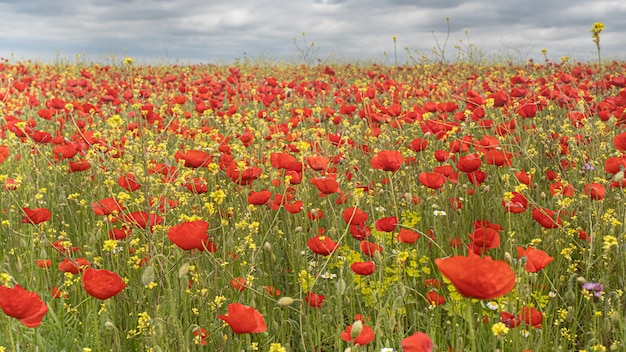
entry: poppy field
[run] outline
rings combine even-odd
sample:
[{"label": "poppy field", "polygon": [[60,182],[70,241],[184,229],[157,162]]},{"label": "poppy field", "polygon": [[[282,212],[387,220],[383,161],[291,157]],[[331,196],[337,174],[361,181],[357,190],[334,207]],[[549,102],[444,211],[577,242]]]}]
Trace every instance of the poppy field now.
[{"label": "poppy field", "polygon": [[522,64],[431,64],[392,66],[371,64],[295,65],[138,65],[127,59],[116,64],[0,62],[0,309],[0,351],[371,351],[617,351],[626,348],[625,296],[626,184],[626,63],[529,62]]}]

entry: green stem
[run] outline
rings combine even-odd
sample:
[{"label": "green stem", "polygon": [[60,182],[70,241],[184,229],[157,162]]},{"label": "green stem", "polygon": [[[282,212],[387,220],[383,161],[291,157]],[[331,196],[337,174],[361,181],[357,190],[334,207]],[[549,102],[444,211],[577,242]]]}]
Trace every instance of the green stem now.
[{"label": "green stem", "polygon": [[469,325],[469,334],[470,342],[472,347],[471,351],[478,351],[477,347],[476,338],[474,327],[473,315],[473,311],[471,303],[472,302],[468,302],[466,309],[466,320]]},{"label": "green stem", "polygon": [[11,345],[13,350],[15,350],[16,345],[13,334],[13,319],[9,317],[10,321],[8,325],[9,335],[10,346]]}]

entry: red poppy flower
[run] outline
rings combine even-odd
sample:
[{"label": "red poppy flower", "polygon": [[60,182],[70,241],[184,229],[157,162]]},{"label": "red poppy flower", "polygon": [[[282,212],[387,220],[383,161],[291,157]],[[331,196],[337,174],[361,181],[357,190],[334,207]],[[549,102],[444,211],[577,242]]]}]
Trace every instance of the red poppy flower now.
[{"label": "red poppy flower", "polygon": [[124,226],[120,228],[114,228],[110,230],[109,229],[108,235],[110,239],[121,240],[123,240],[130,236],[132,232],[132,229],[128,227]]},{"label": "red poppy flower", "polygon": [[363,346],[373,341],[375,337],[374,330],[370,327],[366,325],[362,325],[362,329],[359,335],[353,339],[352,336],[352,325],[348,325],[345,331],[341,332],[340,336],[342,340]]},{"label": "red poppy flower", "polygon": [[520,318],[527,324],[532,326],[536,328],[541,328],[542,318],[543,320],[542,313],[538,311],[532,307],[525,306],[521,308],[520,314]]},{"label": "red poppy flower", "polygon": [[90,295],[101,300],[105,300],[119,294],[126,286],[121,277],[115,273],[104,269],[94,269],[88,268],[84,270],[82,277],[83,286],[86,292]]},{"label": "red poppy flower", "polygon": [[21,285],[17,284],[12,288],[0,286],[0,307],[6,315],[17,319],[25,326],[29,328],[34,328],[40,325],[43,318],[48,311],[48,307],[41,299],[39,295],[35,292],[30,292],[24,289]]},{"label": "red poppy flower", "polygon": [[444,175],[440,173],[436,172],[420,172],[418,176],[418,181],[423,185],[429,188],[434,189],[439,189],[444,185],[445,181]]},{"label": "red poppy flower", "polygon": [[304,299],[305,299],[306,303],[307,301],[311,307],[316,308],[321,308],[322,305],[325,298],[325,296],[323,295],[319,295],[308,291]]},{"label": "red poppy flower", "polygon": [[174,156],[175,160],[184,160],[184,167],[195,168],[204,167],[208,165],[212,162],[213,156],[206,152],[199,150],[188,150],[184,153],[180,152],[182,151],[177,151]]},{"label": "red poppy flower", "polygon": [[50,295],[51,293],[52,298],[68,298],[68,294],[64,291],[60,289],[56,286],[53,286],[50,290]]},{"label": "red poppy flower", "polygon": [[209,227],[209,223],[203,220],[187,221],[170,227],[168,231],[168,237],[172,243],[176,244],[179,247],[184,250],[188,250],[197,249],[201,251],[206,250],[210,252],[215,252],[216,248],[214,243],[210,241],[207,232]]},{"label": "red poppy flower", "polygon": [[335,178],[330,176],[325,177],[315,177],[310,180],[311,184],[315,185],[319,191],[321,196],[323,196],[337,192],[339,192],[339,185]]},{"label": "red poppy flower", "polygon": [[320,255],[327,256],[336,250],[339,246],[339,244],[326,236],[321,235],[310,238],[307,242],[307,246],[315,253]]},{"label": "red poppy flower", "polygon": [[179,204],[178,200],[170,199],[168,199],[163,196],[154,196],[156,197],[151,197],[149,201],[150,206],[152,207],[156,206],[158,208],[159,212],[164,213],[172,209],[176,208]]},{"label": "red poppy flower", "polygon": [[604,164],[604,170],[608,173],[612,174],[616,174],[625,168],[626,168],[626,156],[622,156],[620,157],[611,157],[607,158]]},{"label": "red poppy flower", "polygon": [[512,153],[507,153],[502,150],[491,149],[486,152],[485,156],[485,160],[487,164],[499,166],[512,166]]},{"label": "red poppy flower", "polygon": [[359,245],[360,248],[363,253],[369,256],[374,256],[376,252],[378,252],[382,253],[384,248],[377,244],[371,242],[365,241],[361,241]]},{"label": "red poppy flower", "polygon": [[397,218],[394,216],[390,217],[389,217],[377,220],[375,223],[375,227],[377,231],[386,232],[392,232],[396,229],[398,222]]},{"label": "red poppy flower", "polygon": [[327,167],[330,160],[328,157],[322,156],[309,156],[305,158],[305,160],[311,169],[318,171],[322,171],[326,170]]},{"label": "red poppy flower", "polygon": [[515,111],[523,118],[531,118],[536,116],[537,110],[537,105],[533,103],[527,102],[529,103],[520,104],[519,108]]},{"label": "red poppy flower", "polygon": [[555,180],[560,178],[560,174],[552,170],[546,170],[545,174],[547,179],[551,181]]},{"label": "red poppy flower", "polygon": [[123,175],[118,178],[118,185],[130,192],[132,192],[140,188],[141,188],[141,186],[136,180],[135,176],[132,174],[125,174],[127,175]]},{"label": "red poppy flower", "polygon": [[82,159],[84,160],[74,161],[69,161],[69,168],[68,173],[83,171],[87,170],[91,168],[91,165],[89,161]]},{"label": "red poppy flower", "polygon": [[525,211],[528,205],[528,201],[525,196],[518,192],[512,192],[513,196],[509,201],[502,200],[502,204],[505,208],[505,212],[516,213],[521,213]]},{"label": "red poppy flower", "polygon": [[624,132],[617,135],[613,138],[613,143],[615,148],[618,150],[623,152],[626,151],[626,132]]},{"label": "red poppy flower", "polygon": [[163,218],[157,214],[149,213],[142,211],[135,211],[127,214],[124,214],[122,218],[124,222],[135,227],[145,229],[149,227],[150,229],[154,226],[163,223]]},{"label": "red poppy flower", "polygon": [[442,274],[450,280],[460,294],[466,297],[481,299],[494,299],[508,294],[515,287],[515,274],[508,264],[504,261],[494,260],[490,257],[481,257],[474,255],[467,256],[454,256],[443,259],[439,258],[435,259],[435,263]]},{"label": "red poppy flower", "polygon": [[430,279],[425,279],[424,282],[424,286],[428,288],[438,288],[442,287],[444,283],[441,281],[437,279],[432,279],[432,278]]},{"label": "red poppy flower", "polygon": [[270,191],[266,190],[256,192],[252,191],[248,194],[247,200],[249,204],[254,205],[262,205],[267,204],[267,203],[270,199],[272,197],[272,193]]},{"label": "red poppy flower", "polygon": [[450,152],[449,152],[446,150],[440,150],[442,149],[435,151],[434,155],[437,161],[439,162],[443,162],[447,161],[450,157]]},{"label": "red poppy flower", "polygon": [[[16,190],[19,188],[20,184],[16,182],[16,180],[12,178],[7,178],[5,181],[3,188],[4,190],[11,191]],[[1,164],[1,160],[0,162]]]},{"label": "red poppy flower", "polygon": [[412,230],[404,228],[401,228],[397,236],[398,241],[403,243],[412,244],[418,240],[421,236],[420,234]]},{"label": "red poppy flower", "polygon": [[484,171],[480,170],[476,170],[465,174],[470,182],[476,186],[480,186],[485,180],[487,175]]},{"label": "red poppy flower", "polygon": [[422,332],[417,332],[412,335],[403,339],[401,342],[401,345],[403,352],[432,352],[433,344],[431,340],[428,335]]},{"label": "red poppy flower", "polygon": [[302,180],[302,172],[298,172],[293,170],[287,170],[285,173],[285,177],[287,180],[287,176],[289,181],[288,183],[292,185],[300,184]]},{"label": "red poppy flower", "polygon": [[359,241],[363,240],[367,238],[371,235],[371,231],[369,227],[364,225],[350,225],[349,228],[350,235],[355,239]]},{"label": "red poppy flower", "polygon": [[301,200],[297,200],[290,203],[283,204],[283,206],[288,212],[292,214],[296,214],[300,212],[303,208],[303,203]]},{"label": "red poppy flower", "polygon": [[426,293],[425,297],[429,304],[432,305],[437,306],[445,303],[446,301],[445,296],[441,295],[434,291],[430,291]]},{"label": "red poppy flower", "polygon": [[343,211],[342,216],[347,225],[364,225],[368,218],[368,214],[358,208],[354,207],[349,207]]},{"label": "red poppy flower", "polygon": [[267,328],[264,318],[257,310],[252,307],[249,307],[239,303],[231,303],[228,307],[228,313],[225,315],[218,315],[218,318],[226,322],[236,334],[255,333],[265,332]]},{"label": "red poppy flower", "polygon": [[89,261],[82,257],[77,259],[74,262],[66,257],[63,261],[58,264],[59,270],[63,272],[69,272],[73,274],[77,274],[84,269],[90,266],[91,264]]},{"label": "red poppy flower", "polygon": [[555,182],[550,184],[549,187],[550,193],[552,196],[561,195],[568,197],[574,196],[575,192],[575,191],[574,187],[570,184],[564,185],[561,181],[557,181]]},{"label": "red poppy flower", "polygon": [[382,150],[376,155],[370,159],[370,164],[372,168],[385,171],[396,172],[401,166],[403,161],[403,157],[401,153],[395,150]]},{"label": "red poppy flower", "polygon": [[500,322],[504,323],[508,328],[514,328],[520,325],[521,323],[521,319],[519,315],[515,315],[511,313],[502,311],[504,312],[500,312]]},{"label": "red poppy flower", "polygon": [[47,221],[51,219],[51,213],[49,209],[43,208],[36,208],[32,209],[28,208],[22,208],[24,215],[22,221],[24,223],[39,224]]},{"label": "red poppy flower", "polygon": [[488,227],[481,228],[475,229],[473,233],[468,235],[471,241],[468,248],[478,255],[482,255],[484,253],[489,249],[498,248],[500,244],[500,237],[498,231]]},{"label": "red poppy flower", "polygon": [[126,209],[114,198],[104,198],[92,203],[91,205],[93,212],[97,215],[109,215],[116,212],[121,212]]},{"label": "red poppy flower", "polygon": [[533,175],[529,175],[526,171],[522,170],[514,173],[515,176],[519,182],[524,184],[532,188],[532,183]]},{"label": "red poppy flower", "polygon": [[427,148],[428,144],[428,139],[416,138],[411,141],[408,148],[416,152],[420,152],[425,150]]},{"label": "red poppy flower", "polygon": [[606,189],[604,185],[603,184],[595,183],[592,182],[585,185],[584,190],[585,195],[590,196],[588,197],[592,200],[601,200],[604,198]]},{"label": "red poppy flower", "polygon": [[247,166],[242,172],[239,168],[238,163],[232,162],[226,169],[226,175],[235,183],[239,185],[252,185],[252,182],[260,177],[262,173],[262,169],[257,167]]},{"label": "red poppy flower", "polygon": [[7,157],[9,157],[10,153],[10,150],[8,146],[4,145],[0,145],[0,164],[4,162]]},{"label": "red poppy flower", "polygon": [[539,271],[552,262],[554,258],[550,256],[546,253],[544,251],[529,247],[525,249],[521,246],[517,246],[516,248],[518,256],[520,260],[525,257],[526,261],[525,267],[526,271],[534,273]]},{"label": "red poppy flower", "polygon": [[555,211],[544,208],[538,207],[534,207],[532,211],[532,216],[535,221],[545,228],[550,229],[557,228],[562,225],[562,220],[559,214]]},{"label": "red poppy flower", "polygon": [[54,159],[58,161],[60,160],[73,158],[78,152],[78,151],[75,147],[70,144],[66,144],[62,145],[59,145],[53,148],[53,155]]},{"label": "red poppy flower", "polygon": [[481,165],[481,161],[480,156],[476,153],[465,155],[460,157],[456,165],[457,169],[463,172],[469,173],[479,169]]},{"label": "red poppy flower", "polygon": [[52,263],[51,260],[47,259],[38,259],[37,261],[36,259],[36,264],[41,268],[48,268],[50,267]]},{"label": "red poppy flower", "polygon": [[302,172],[303,165],[292,155],[285,153],[272,153],[270,156],[270,161],[271,165],[275,168],[280,169],[290,170],[298,172]]},{"label": "red poppy flower", "polygon": [[246,282],[244,278],[242,277],[236,277],[238,278],[234,278],[229,281],[230,285],[236,290],[241,292],[241,291],[245,290],[246,286]]},{"label": "red poppy flower", "polygon": [[196,194],[203,194],[208,192],[208,188],[206,180],[202,178],[196,177],[184,184],[183,186],[189,191]]},{"label": "red poppy flower", "polygon": [[209,336],[205,328],[197,328],[193,330],[194,337],[195,335],[194,342],[195,344],[203,346],[207,345],[207,341],[206,340]]},{"label": "red poppy flower", "polygon": [[356,274],[365,276],[370,275],[374,273],[376,268],[375,263],[371,261],[366,261],[368,262],[354,262],[351,266],[351,270]]},{"label": "red poppy flower", "polygon": [[313,209],[308,211],[307,212],[307,218],[310,220],[316,220],[324,218],[324,214],[322,210],[318,209]]},{"label": "red poppy flower", "polygon": [[281,295],[281,290],[276,289],[274,286],[262,286],[269,295],[277,297]]},{"label": "red poppy flower", "polygon": [[474,229],[489,228],[498,231],[502,231],[503,227],[500,225],[496,223],[492,223],[487,220],[484,219],[480,220],[475,220],[473,225]]}]

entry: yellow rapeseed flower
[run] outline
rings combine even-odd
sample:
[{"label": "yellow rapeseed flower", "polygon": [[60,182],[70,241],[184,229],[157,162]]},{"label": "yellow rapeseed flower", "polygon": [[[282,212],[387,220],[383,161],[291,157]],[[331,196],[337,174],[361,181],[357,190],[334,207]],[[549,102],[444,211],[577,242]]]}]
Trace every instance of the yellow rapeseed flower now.
[{"label": "yellow rapeseed flower", "polygon": [[496,323],[492,326],[492,333],[497,337],[501,337],[507,335],[509,331],[509,329],[504,323],[500,322]]}]

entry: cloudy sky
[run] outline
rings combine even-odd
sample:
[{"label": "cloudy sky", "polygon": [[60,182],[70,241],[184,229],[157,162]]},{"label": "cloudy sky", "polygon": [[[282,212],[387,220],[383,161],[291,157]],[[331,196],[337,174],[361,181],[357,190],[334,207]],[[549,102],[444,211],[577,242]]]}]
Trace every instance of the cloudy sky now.
[{"label": "cloudy sky", "polygon": [[138,61],[153,63],[231,62],[238,59],[300,60],[299,54],[310,48],[308,58],[339,61],[362,60],[393,63],[395,59],[393,37],[397,37],[397,56],[400,64],[408,59],[407,49],[415,57],[431,55],[438,42],[443,49],[449,24],[450,34],[445,48],[447,60],[452,61],[459,52],[457,45],[467,54],[470,43],[494,58],[542,60],[541,49],[546,48],[552,61],[568,55],[580,61],[594,60],[595,47],[589,32],[594,22],[604,22],[605,29],[601,36],[602,53],[603,57],[626,59],[626,0],[333,0],[0,0],[0,57],[23,61],[27,59],[49,61],[59,58],[74,59],[77,54],[89,61],[103,61],[131,57]]}]

